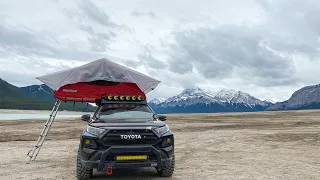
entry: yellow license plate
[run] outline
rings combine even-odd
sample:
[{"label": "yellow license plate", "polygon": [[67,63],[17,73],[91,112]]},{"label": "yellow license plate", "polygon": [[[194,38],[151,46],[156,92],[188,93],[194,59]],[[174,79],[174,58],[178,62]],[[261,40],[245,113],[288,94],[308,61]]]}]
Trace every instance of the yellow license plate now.
[{"label": "yellow license plate", "polygon": [[147,159],[147,155],[133,155],[135,156],[131,155],[133,156],[116,156],[116,160],[119,161],[125,161],[140,160],[145,160]]}]

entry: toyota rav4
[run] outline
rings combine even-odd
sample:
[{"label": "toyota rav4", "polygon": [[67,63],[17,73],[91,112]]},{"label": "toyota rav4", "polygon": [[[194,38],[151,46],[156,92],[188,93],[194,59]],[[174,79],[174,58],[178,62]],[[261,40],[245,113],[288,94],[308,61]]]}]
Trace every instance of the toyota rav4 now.
[{"label": "toyota rav4", "polygon": [[82,120],[87,122],[80,139],[80,143],[77,158],[77,179],[89,179],[93,173],[93,168],[100,172],[106,172],[106,174],[112,174],[113,169],[124,168],[155,167],[161,177],[165,177],[172,176],[175,164],[174,147],[174,136],[167,124],[162,121],[166,121],[166,116],[157,115],[150,107],[145,100],[139,101],[110,101],[106,99],[96,99],[97,109],[92,116],[88,114],[82,116]]}]

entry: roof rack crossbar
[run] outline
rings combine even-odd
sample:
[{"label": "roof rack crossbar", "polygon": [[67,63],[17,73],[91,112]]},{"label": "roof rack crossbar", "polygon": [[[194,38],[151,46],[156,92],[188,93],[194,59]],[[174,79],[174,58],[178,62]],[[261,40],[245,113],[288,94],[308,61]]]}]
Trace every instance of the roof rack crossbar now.
[{"label": "roof rack crossbar", "polygon": [[109,104],[145,104],[143,105],[147,104],[147,101],[146,100],[138,101],[111,101],[104,99],[96,99],[96,105],[100,106],[98,105]]}]

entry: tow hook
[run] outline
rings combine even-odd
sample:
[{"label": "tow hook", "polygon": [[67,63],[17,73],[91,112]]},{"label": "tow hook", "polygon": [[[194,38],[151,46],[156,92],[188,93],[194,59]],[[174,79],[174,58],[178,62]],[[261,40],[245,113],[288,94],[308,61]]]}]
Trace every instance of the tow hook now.
[{"label": "tow hook", "polygon": [[113,173],[112,168],[112,166],[108,166],[106,169],[106,173],[107,175],[111,175]]}]

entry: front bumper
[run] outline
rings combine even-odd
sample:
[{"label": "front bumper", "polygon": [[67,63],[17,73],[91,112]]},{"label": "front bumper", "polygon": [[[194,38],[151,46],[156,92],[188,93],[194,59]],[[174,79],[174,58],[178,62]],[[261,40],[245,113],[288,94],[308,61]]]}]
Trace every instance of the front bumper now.
[{"label": "front bumper", "polygon": [[[106,170],[106,167],[110,166],[114,168],[127,168],[150,167],[160,167],[169,163],[171,159],[174,152],[173,145],[165,148],[160,148],[158,149],[151,145],[146,146],[112,146],[108,148],[103,150],[99,150],[91,149],[83,147],[80,152],[81,152],[80,157],[79,157],[82,164],[88,168],[92,169],[96,169],[101,172]],[[143,161],[117,161],[112,158],[116,155],[123,155],[134,154],[148,154],[154,157]]]}]

